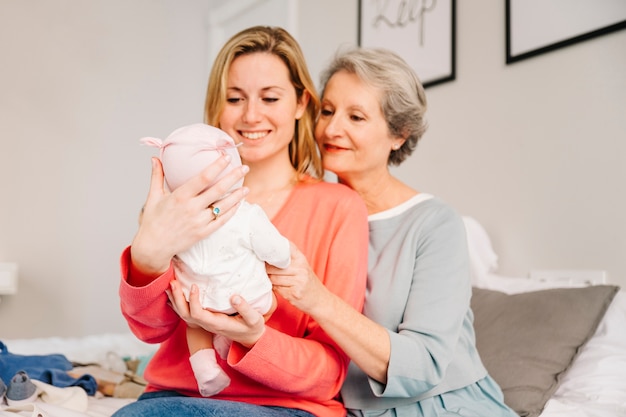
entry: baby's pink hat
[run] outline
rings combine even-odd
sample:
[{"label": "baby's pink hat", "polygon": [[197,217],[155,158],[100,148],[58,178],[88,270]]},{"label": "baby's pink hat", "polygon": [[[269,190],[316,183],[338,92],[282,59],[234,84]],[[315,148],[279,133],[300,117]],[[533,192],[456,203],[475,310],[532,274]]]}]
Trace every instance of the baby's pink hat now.
[{"label": "baby's pink hat", "polygon": [[[220,129],[203,123],[197,123],[176,129],[164,140],[152,137],[145,137],[139,140],[144,144],[160,148],[160,157],[163,167],[166,182],[170,190],[174,190],[198,174],[222,155],[227,154],[232,157],[229,166],[215,179],[214,183],[235,168],[241,166],[241,160],[234,141],[227,133]],[[234,188],[242,187],[243,180],[232,187]]]}]

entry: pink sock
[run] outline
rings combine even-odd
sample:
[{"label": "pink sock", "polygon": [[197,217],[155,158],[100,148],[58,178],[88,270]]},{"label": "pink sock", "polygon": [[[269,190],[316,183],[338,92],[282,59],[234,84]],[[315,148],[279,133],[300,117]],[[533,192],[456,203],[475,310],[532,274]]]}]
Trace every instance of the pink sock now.
[{"label": "pink sock", "polygon": [[197,382],[199,390],[202,396],[209,397],[220,392],[230,384],[230,379],[226,373],[220,367],[216,360],[216,354],[214,349],[202,349],[192,355],[189,360]]},{"label": "pink sock", "polygon": [[214,334],[213,339],[213,344],[214,348],[217,353],[222,359],[226,359],[232,342],[231,340],[225,337],[218,334]]}]

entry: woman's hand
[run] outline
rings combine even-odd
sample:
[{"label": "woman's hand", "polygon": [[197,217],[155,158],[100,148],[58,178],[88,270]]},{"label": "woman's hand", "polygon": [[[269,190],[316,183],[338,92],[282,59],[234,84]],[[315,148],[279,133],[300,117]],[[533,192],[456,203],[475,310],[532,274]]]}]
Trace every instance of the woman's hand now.
[{"label": "woman's hand", "polygon": [[[220,199],[229,189],[247,173],[249,167],[243,166],[230,172],[213,185],[208,187],[228,165],[228,157],[221,157],[195,177],[172,192],[168,192],[164,186],[164,177],[162,165],[158,158],[152,158],[152,172],[149,193],[140,218],[140,225],[131,245],[131,259],[134,266],[146,275],[158,276],[167,270],[174,255],[187,249],[197,242],[205,238],[228,220],[235,212],[232,208],[238,205],[247,192],[247,188],[240,188],[221,200]],[[209,206],[214,204],[220,208],[220,214],[217,219]]]},{"label": "woman's hand", "polygon": [[382,326],[369,319],[325,287],[312,270],[303,254],[291,242],[291,262],[289,268],[281,269],[268,265],[266,269],[273,284],[275,293],[279,294],[297,308],[313,317],[322,328],[355,363],[371,377],[382,383],[386,383],[391,347],[390,337],[387,330]]},{"label": "woman's hand", "polygon": [[321,309],[327,308],[329,304],[325,301],[331,293],[329,291],[318,278],[312,269],[303,253],[291,241],[291,261],[289,267],[283,269],[267,264],[266,269],[268,275],[273,285],[274,291],[300,310],[315,317],[315,308]]},{"label": "woman's hand", "polygon": [[178,315],[191,327],[198,326],[209,332],[221,335],[250,349],[258,341],[265,331],[265,321],[263,316],[246,302],[241,296],[235,295],[231,298],[231,304],[238,314],[233,316],[222,313],[217,313],[204,309],[199,299],[199,292],[196,285],[192,285],[190,292],[190,300],[187,302],[178,281],[174,280],[170,284],[171,290],[167,292],[171,305]]}]

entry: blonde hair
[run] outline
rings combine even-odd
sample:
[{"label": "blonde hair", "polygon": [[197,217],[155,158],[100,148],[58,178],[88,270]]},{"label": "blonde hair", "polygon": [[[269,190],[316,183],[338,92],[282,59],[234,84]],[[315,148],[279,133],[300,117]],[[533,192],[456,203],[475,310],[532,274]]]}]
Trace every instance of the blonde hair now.
[{"label": "blonde hair", "polygon": [[323,175],[323,169],[316,141],[313,135],[314,124],[320,107],[320,101],[309,73],[304,56],[298,43],[287,31],[279,27],[259,26],[254,26],[239,32],[229,39],[222,48],[215,59],[209,78],[206,97],[204,119],[205,123],[219,127],[219,120],[226,103],[227,93],[227,82],[228,72],[233,61],[239,56],[254,53],[267,53],[275,55],[283,61],[288,70],[299,101],[306,92],[310,97],[305,111],[300,119],[296,123],[293,140],[289,143],[289,150],[290,160],[298,175],[308,174],[315,178],[321,179]]}]

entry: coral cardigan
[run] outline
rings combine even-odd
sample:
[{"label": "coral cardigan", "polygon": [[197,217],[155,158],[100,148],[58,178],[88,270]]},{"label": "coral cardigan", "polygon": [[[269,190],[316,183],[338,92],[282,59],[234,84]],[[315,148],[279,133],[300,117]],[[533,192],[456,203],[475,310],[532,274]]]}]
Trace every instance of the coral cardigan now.
[{"label": "coral cardigan", "polygon": [[[347,413],[337,397],[346,375],[349,359],[312,319],[278,296],[278,307],[267,323],[266,331],[254,347],[248,349],[234,342],[226,360],[218,359],[220,365],[231,379],[231,384],[213,398],[248,402],[255,404],[295,408],[305,410],[317,416],[343,416]],[[345,185],[301,180],[294,188],[286,203],[272,221],[280,232],[294,243],[304,253],[317,276],[333,292],[361,312],[363,306],[367,271],[368,229],[366,208],[360,197]],[[134,334],[147,343],[160,343],[160,347],[147,367],[144,375],[149,384],[146,391],[173,390],[188,396],[200,396],[190,364],[185,332],[185,324],[168,305],[165,292],[174,276],[173,267],[145,287],[132,287],[127,282],[130,273],[134,273],[130,260],[130,247],[123,252],[121,259],[122,278],[119,289],[122,312]]]}]

